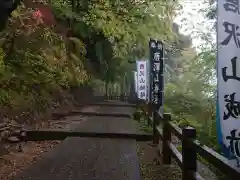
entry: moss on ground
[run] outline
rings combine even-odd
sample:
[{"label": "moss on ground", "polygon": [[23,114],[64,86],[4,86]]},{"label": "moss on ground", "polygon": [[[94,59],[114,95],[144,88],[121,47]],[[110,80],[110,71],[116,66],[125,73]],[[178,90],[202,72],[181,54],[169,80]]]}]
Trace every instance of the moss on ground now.
[{"label": "moss on ground", "polygon": [[[153,147],[151,142],[138,142],[137,145],[137,154],[138,152],[140,166],[141,180],[180,180],[181,178],[181,170],[174,161],[173,161],[171,165],[164,165],[161,161],[161,154],[159,157],[159,153],[157,151],[157,147]],[[147,121],[145,117],[143,116],[142,116],[139,121],[135,121],[136,123],[137,129],[139,132],[146,133],[152,133],[152,127],[147,125]]]},{"label": "moss on ground", "polygon": [[181,178],[181,171],[179,167],[177,166],[175,162],[174,162],[170,165],[166,165],[162,164],[161,160],[161,156],[158,156],[157,149],[156,147],[151,147],[149,144],[152,142],[147,143],[145,142],[141,142],[137,144],[137,151],[139,158],[140,166],[141,180],[180,180]]}]

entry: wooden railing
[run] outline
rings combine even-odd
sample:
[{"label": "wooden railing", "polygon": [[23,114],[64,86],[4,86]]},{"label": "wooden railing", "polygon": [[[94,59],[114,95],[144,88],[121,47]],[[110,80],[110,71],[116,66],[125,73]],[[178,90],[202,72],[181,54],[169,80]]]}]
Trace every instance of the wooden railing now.
[{"label": "wooden railing", "polygon": [[120,95],[106,95],[104,96],[104,100],[115,100],[128,101],[129,96],[127,95],[122,95],[124,94]]},{"label": "wooden railing", "polygon": [[[182,180],[204,180],[197,171],[197,155],[201,157],[206,160],[216,168],[220,170],[220,171],[231,179],[235,180],[240,178],[240,172],[229,164],[226,158],[208,147],[199,143],[196,138],[197,137],[197,133],[195,128],[189,127],[180,128],[175,124],[171,121],[171,114],[164,114],[162,118],[157,112],[151,113],[152,112],[150,108],[147,109],[150,109],[148,112],[144,111],[148,118],[148,124],[153,126],[153,143],[159,148],[159,152],[161,152],[163,164],[171,164],[171,159],[174,158],[179,166],[182,170]],[[172,141],[172,135],[176,136],[181,142],[182,153],[179,151]],[[162,142],[162,146],[157,146],[161,140]]]}]

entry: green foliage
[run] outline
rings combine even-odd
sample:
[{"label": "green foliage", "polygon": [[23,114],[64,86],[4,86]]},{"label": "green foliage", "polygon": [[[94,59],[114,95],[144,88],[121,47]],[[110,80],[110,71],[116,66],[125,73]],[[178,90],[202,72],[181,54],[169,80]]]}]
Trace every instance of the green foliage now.
[{"label": "green foliage", "polygon": [[[152,37],[163,40],[166,45],[171,44],[175,37],[172,31],[172,18],[174,15],[174,11],[178,8],[178,3],[174,1],[158,0],[159,1],[145,0],[140,2],[136,1],[127,1],[123,0],[119,1],[112,0],[94,1],[93,0],[83,1],[76,0],[74,6],[71,6],[70,1],[58,1],[52,0],[52,6],[57,18],[66,23],[70,20],[72,29],[75,36],[81,39],[85,44],[87,48],[87,59],[93,63],[95,68],[94,68],[100,78],[108,83],[118,80],[119,76],[123,76],[126,71],[130,71],[130,66],[127,62],[128,59],[134,59],[144,57],[148,57],[148,42],[151,36]],[[75,12],[71,12],[73,8]]]},{"label": "green foliage", "polygon": [[208,50],[202,52],[198,54],[189,47],[183,51],[179,57],[179,55],[174,58],[174,61],[179,63],[182,65],[178,68],[175,68],[171,74],[166,77],[168,80],[165,86],[165,111],[173,114],[173,118],[178,125],[183,126],[189,125],[195,127],[197,130],[198,137],[201,142],[217,150],[218,150],[217,139],[216,135],[215,102],[215,92],[216,86],[215,81],[215,56],[214,51]]},{"label": "green foliage", "polygon": [[165,64],[165,111],[172,113],[175,121],[180,125],[191,125],[197,128],[200,140],[209,145],[216,148],[215,112],[214,101],[215,95],[214,72],[215,62],[215,50],[204,49],[199,55],[191,46],[191,38],[180,34],[178,25],[172,22],[176,12],[180,7],[177,1],[171,0],[154,0],[132,1],[122,0],[118,1],[112,0],[106,0],[96,1],[92,0],[84,1],[76,0],[74,5],[70,0],[51,0],[51,8],[59,25],[71,36],[57,34],[56,28],[51,28],[45,25],[42,19],[32,19],[32,9],[22,6],[12,13],[12,17],[7,28],[0,36],[0,81],[1,85],[0,94],[0,104],[5,107],[18,108],[24,105],[42,109],[48,104],[53,92],[90,82],[92,86],[104,86],[107,91],[110,85],[123,87],[122,83],[126,86],[133,80],[132,71],[135,64],[129,64],[128,61],[143,58],[148,58],[148,41],[152,37],[163,41],[167,52]]},{"label": "green foliage", "polygon": [[[51,4],[44,1],[45,5],[51,8],[54,14],[56,21],[56,27],[51,27],[45,24],[44,19],[38,18],[34,18],[32,14],[35,9],[27,8],[23,4],[15,11],[14,11],[7,27],[0,35],[0,41],[1,45],[0,52],[0,82],[2,87],[0,91],[0,104],[3,106],[8,106],[12,108],[20,108],[24,103],[27,107],[30,103],[33,108],[47,105],[53,93],[57,91],[90,82],[94,79],[99,79],[106,82],[104,84],[107,88],[108,84],[119,85],[124,82],[129,84],[132,79],[132,70],[134,65],[128,63],[129,60],[134,60],[137,58],[148,57],[148,42],[150,37],[163,40],[167,47],[177,38],[172,29],[173,19],[175,15],[175,10],[179,8],[178,3],[173,0],[158,0],[130,1],[122,0],[118,1],[112,0],[104,0],[98,1],[92,0],[84,1],[76,0],[74,5],[71,0],[51,0]],[[62,35],[58,34],[60,28]]]},{"label": "green foliage", "polygon": [[[153,133],[153,129],[152,127],[147,125],[147,118],[144,114],[144,113],[140,108],[136,108],[136,110],[133,114],[133,116],[134,120],[138,121],[137,122],[137,126],[138,124],[139,129],[141,132],[150,133],[150,134]],[[134,117],[137,116],[137,119],[135,118]]]},{"label": "green foliage", "polygon": [[[81,41],[73,38],[65,39],[61,36],[57,34],[43,23],[41,19],[34,20],[31,16],[31,9],[26,8],[22,5],[14,12],[9,24],[5,31],[1,33],[0,40],[1,38],[0,61],[0,81],[1,85],[0,96],[0,105],[3,107],[9,107],[13,109],[20,109],[23,107],[28,107],[32,109],[39,110],[44,109],[50,102],[52,97],[52,93],[73,86],[78,86],[88,81],[89,77],[83,65],[84,58],[83,58],[86,53],[85,47]],[[68,46],[71,42],[75,48],[69,49]]]}]

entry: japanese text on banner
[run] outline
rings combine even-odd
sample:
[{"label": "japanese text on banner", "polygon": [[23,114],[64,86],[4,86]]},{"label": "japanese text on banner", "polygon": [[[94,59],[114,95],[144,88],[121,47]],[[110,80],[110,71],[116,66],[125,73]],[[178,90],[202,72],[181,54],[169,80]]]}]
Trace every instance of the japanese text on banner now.
[{"label": "japanese text on banner", "polygon": [[146,61],[137,61],[137,73],[138,77],[137,75],[138,87],[138,97],[139,99],[143,99],[146,100],[147,98],[147,69],[146,65],[147,67]]},{"label": "japanese text on banner", "polygon": [[163,85],[164,87],[163,80],[163,45],[160,41],[150,40],[150,56],[151,64],[152,84],[151,88],[152,94],[152,103],[156,105],[157,109],[163,106]]},{"label": "japanese text on banner", "polygon": [[236,167],[240,168],[240,101],[240,64],[239,60],[240,56],[240,28],[239,30],[240,24],[240,7],[239,9],[240,0],[218,0],[218,26],[217,24],[218,32],[217,38],[218,52],[218,61],[217,66],[218,76],[218,102],[217,106],[219,114],[217,114],[218,132],[219,142],[225,155],[228,157],[230,163]]}]

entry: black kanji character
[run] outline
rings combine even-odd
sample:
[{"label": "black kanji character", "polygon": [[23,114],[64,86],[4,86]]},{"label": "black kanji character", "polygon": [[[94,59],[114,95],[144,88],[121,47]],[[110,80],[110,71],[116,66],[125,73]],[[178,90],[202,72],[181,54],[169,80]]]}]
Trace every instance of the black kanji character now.
[{"label": "black kanji character", "polygon": [[224,112],[223,120],[227,120],[230,116],[234,118],[238,118],[238,117],[240,114],[240,103],[239,101],[235,101],[235,97],[236,93],[233,93],[229,95],[225,95],[224,97],[226,104],[225,106],[227,110],[227,113]]},{"label": "black kanji character", "polygon": [[140,71],[139,77],[140,76],[144,76],[144,71]]},{"label": "black kanji character", "polygon": [[145,90],[146,88],[146,86],[144,85],[140,85],[139,89],[141,90]]},{"label": "black kanji character", "polygon": [[145,83],[145,81],[142,77],[139,82],[141,83]]},{"label": "black kanji character", "polygon": [[227,38],[222,42],[220,43],[223,45],[228,45],[228,44],[233,37],[235,43],[238,48],[240,47],[240,42],[238,38],[240,35],[239,31],[238,33],[239,26],[226,21],[222,23],[224,24],[223,25],[225,29],[225,32],[229,34]]},{"label": "black kanji character", "polygon": [[145,92],[140,92],[140,98],[144,98],[146,96]]},{"label": "black kanji character", "polygon": [[236,64],[237,66],[236,62],[237,58],[236,56],[231,59],[232,71],[232,75],[227,75],[226,71],[228,67],[226,67],[222,68],[222,73],[223,79],[225,82],[229,79],[233,79],[239,81],[240,81],[240,77],[237,76],[237,71],[236,66],[237,68]]},{"label": "black kanji character", "polygon": [[240,14],[239,7],[239,0],[226,0],[226,1],[223,6],[225,7],[223,8],[227,11],[232,11],[232,12]]},{"label": "black kanji character", "polygon": [[234,155],[238,157],[240,157],[240,148],[239,150],[240,144],[240,138],[238,133],[238,137],[236,137],[236,135],[237,129],[232,129],[234,130],[230,131],[230,136],[226,136],[226,139],[231,141],[229,142],[230,146],[230,152]]}]

